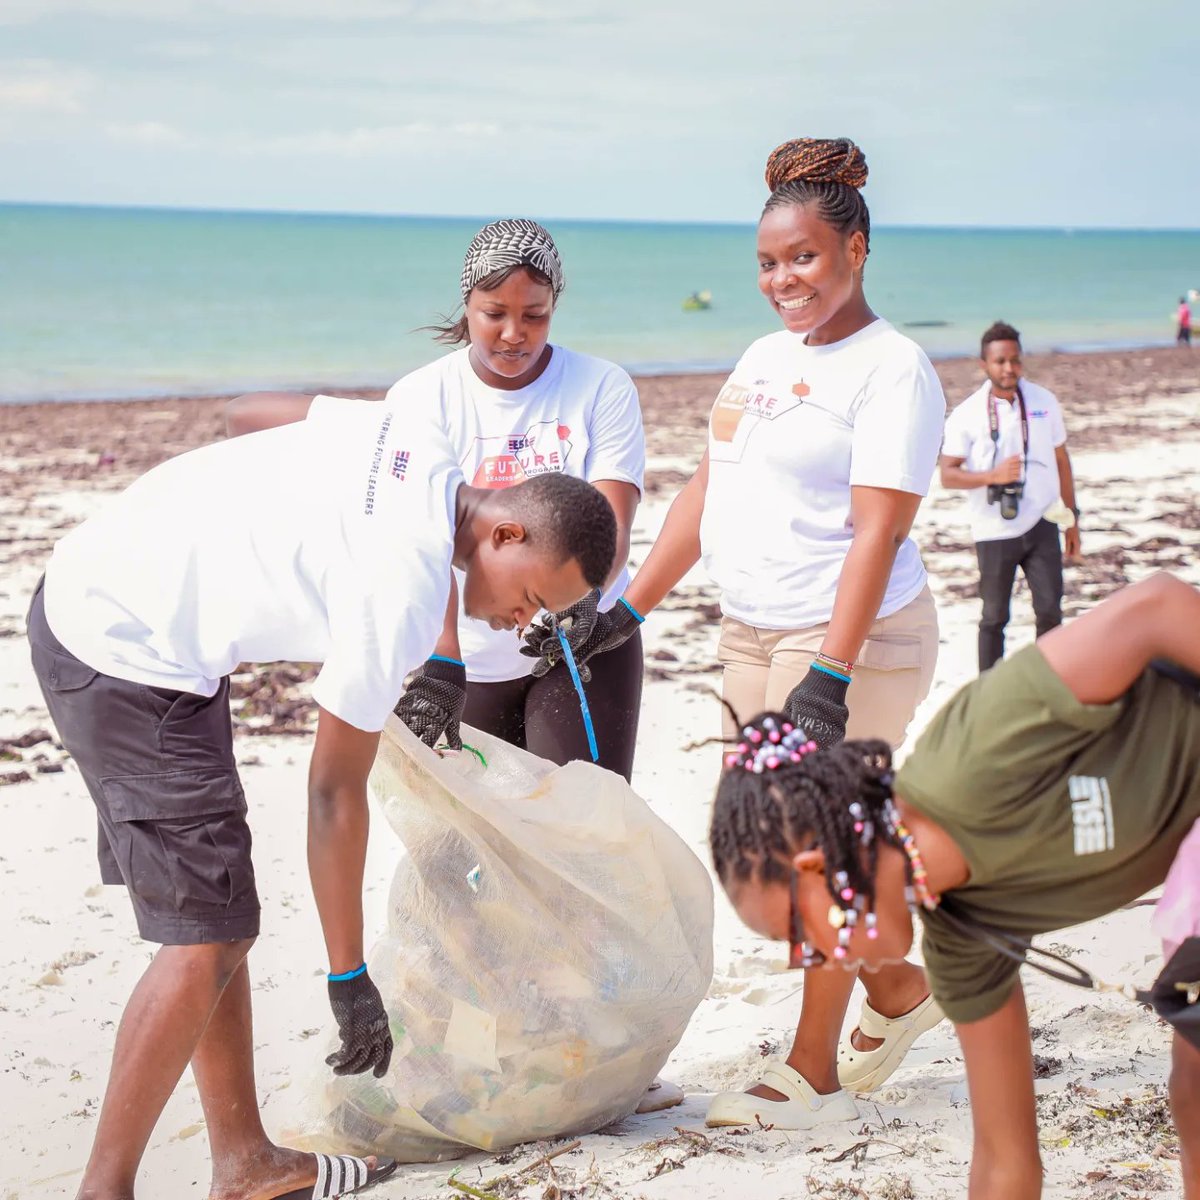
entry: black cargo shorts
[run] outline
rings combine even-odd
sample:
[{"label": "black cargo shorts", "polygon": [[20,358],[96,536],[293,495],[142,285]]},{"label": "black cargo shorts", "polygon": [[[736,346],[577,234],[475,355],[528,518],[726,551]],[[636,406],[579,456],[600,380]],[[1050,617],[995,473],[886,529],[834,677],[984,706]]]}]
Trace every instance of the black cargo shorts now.
[{"label": "black cargo shorts", "polygon": [[245,799],[234,759],[227,678],[213,697],[143,685],[105,675],[75,657],[52,633],[44,616],[43,585],[39,583],[29,611],[28,632],[34,668],[50,714],[63,744],[76,761],[98,813],[98,853],[102,882],[127,886],[142,938],[172,946],[226,942],[255,937],[259,930],[260,907],[255,885]]}]

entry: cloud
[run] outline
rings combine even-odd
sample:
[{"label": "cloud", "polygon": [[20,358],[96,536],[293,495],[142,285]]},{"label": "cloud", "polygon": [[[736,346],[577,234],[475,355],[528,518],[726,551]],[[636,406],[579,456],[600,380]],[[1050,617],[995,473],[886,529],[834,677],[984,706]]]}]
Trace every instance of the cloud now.
[{"label": "cloud", "polygon": [[526,22],[563,23],[604,15],[598,0],[1,0],[0,25],[30,24],[56,16],[142,19],[159,23],[182,20],[206,21],[231,15],[243,20],[261,17],[290,21],[349,22],[364,20],[410,21],[421,24],[473,23],[483,26]]},{"label": "cloud", "polygon": [[415,121],[397,125],[354,128],[342,131],[322,130],[309,133],[265,138],[243,139],[237,146],[239,153],[246,155],[268,154],[359,159],[391,156],[418,147],[425,148],[432,145],[444,145],[447,139],[472,140],[498,136],[501,127],[492,123],[467,121],[444,124],[422,121]]},{"label": "cloud", "polygon": [[12,60],[0,63],[0,115],[26,115],[35,114],[57,116],[78,114],[83,111],[83,96],[91,81],[85,73],[73,68],[63,67],[46,60]]},{"label": "cloud", "polygon": [[182,132],[163,122],[150,120],[128,123],[110,123],[103,128],[106,135],[116,141],[147,146],[181,146],[187,144],[189,140]]}]

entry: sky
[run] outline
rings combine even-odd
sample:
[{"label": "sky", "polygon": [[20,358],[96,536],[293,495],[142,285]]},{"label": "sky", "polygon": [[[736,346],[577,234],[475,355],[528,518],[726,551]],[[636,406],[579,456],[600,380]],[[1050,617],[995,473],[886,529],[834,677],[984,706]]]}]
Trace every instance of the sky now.
[{"label": "sky", "polygon": [[513,212],[546,218],[750,222],[765,199],[762,167],[771,148],[793,136],[850,136],[863,147],[872,173],[865,192],[875,224],[1197,228],[1200,224],[1199,20],[1193,6],[1172,0],[1004,0],[632,0],[0,0],[0,201],[474,216]]}]

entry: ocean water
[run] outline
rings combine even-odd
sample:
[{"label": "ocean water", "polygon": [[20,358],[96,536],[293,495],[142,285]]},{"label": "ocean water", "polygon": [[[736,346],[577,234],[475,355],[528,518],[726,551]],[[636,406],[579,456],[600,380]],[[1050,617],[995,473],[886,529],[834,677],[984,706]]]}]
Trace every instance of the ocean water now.
[{"label": "ocean water", "polygon": [[[483,220],[0,205],[0,401],[150,396],[285,387],[384,385],[443,351],[419,327],[455,309],[462,252]],[[1154,344],[1173,340],[1173,311],[1181,293],[1200,285],[1200,232],[1039,231],[885,228],[873,231],[866,290],[872,306],[937,356],[975,353],[981,330],[998,317],[1017,325],[1029,349]],[[750,341],[779,327],[757,289],[754,226],[548,221],[563,257],[568,286],[555,316],[552,339],[643,372],[729,368]],[[710,311],[684,312],[683,298],[705,288],[714,294]]]}]

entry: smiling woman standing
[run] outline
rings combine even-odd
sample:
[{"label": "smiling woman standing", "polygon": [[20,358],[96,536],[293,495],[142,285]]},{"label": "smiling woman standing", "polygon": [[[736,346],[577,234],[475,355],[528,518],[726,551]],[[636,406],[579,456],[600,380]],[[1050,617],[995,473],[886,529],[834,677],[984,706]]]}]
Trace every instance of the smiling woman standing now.
[{"label": "smiling woman standing", "polygon": [[[750,345],[717,397],[709,423],[708,450],[668,514],[662,533],[624,598],[639,616],[653,609],[700,558],[720,590],[723,615],[719,648],[726,701],[743,720],[762,710],[784,710],[822,746],[869,734],[899,746],[916,707],[929,691],[937,655],[937,619],[920,554],[908,531],[931,480],[941,441],[945,406],[940,384],[924,351],[872,311],[863,292],[871,222],[861,192],[868,172],[862,151],[846,139],[797,139],[772,152],[765,173],[770,192],[757,230],[758,284],[784,328]],[[900,963],[869,977],[860,1029],[838,1050],[838,1038],[854,982],[852,974],[807,973],[797,1037],[785,1063],[773,1064],[750,1092],[718,1095],[708,1113],[710,1125],[769,1124],[791,1129],[856,1118],[855,1104],[843,1090],[872,1091],[894,1070],[915,1038],[942,1019],[920,968]],[[597,645],[610,648],[630,626],[618,609],[598,626]]]},{"label": "smiling woman standing", "polygon": [[[562,472],[591,482],[608,500],[617,518],[618,546],[607,583],[558,618],[577,647],[626,587],[630,531],[643,483],[645,448],[638,393],[629,375],[615,364],[550,343],[551,320],[565,283],[559,252],[549,231],[530,219],[502,219],[480,229],[467,249],[460,279],[461,317],[433,328],[439,341],[461,348],[399,379],[383,401],[403,421],[405,413],[432,417],[448,434],[468,483],[481,488],[505,488],[544,473]],[[592,757],[578,699],[566,667],[548,670],[520,652],[519,626],[544,605],[535,591],[510,616],[487,623],[460,614],[456,586],[436,652],[409,687],[397,712],[430,745],[443,738],[458,745],[459,720],[557,763]],[[643,674],[641,638],[636,636],[583,672],[600,765],[631,778]],[[378,402],[258,392],[233,401],[226,412],[231,436],[298,419],[337,421],[349,406]]]}]

